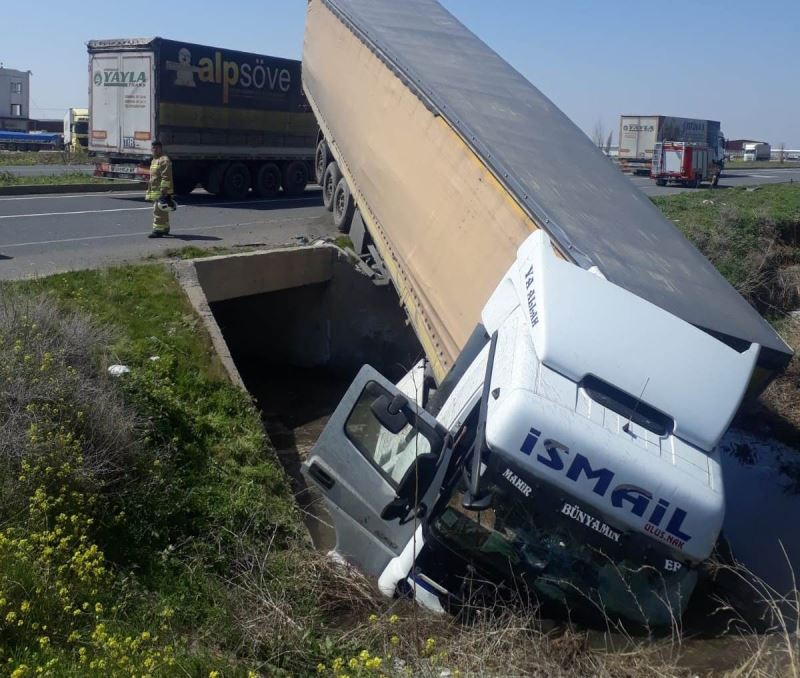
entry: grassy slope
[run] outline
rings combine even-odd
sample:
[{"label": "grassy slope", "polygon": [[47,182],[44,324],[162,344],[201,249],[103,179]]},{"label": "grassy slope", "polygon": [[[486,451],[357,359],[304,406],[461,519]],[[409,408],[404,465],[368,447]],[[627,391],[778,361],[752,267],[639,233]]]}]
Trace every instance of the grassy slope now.
[{"label": "grassy slope", "polygon": [[[138,590],[116,622],[122,628],[144,628],[163,609],[174,609],[170,633],[178,653],[178,667],[200,676],[218,668],[226,675],[243,675],[242,660],[235,657],[241,635],[230,613],[230,594],[223,582],[236,568],[235,563],[240,549],[272,542],[280,547],[305,535],[282,470],[270,448],[249,397],[226,382],[207,335],[168,268],[162,265],[139,265],[96,271],[76,272],[0,287],[0,300],[9,291],[47,295],[64,308],[84,310],[114,330],[114,338],[106,348],[104,361],[127,364],[132,370],[121,382],[126,400],[141,417],[144,466],[130,470],[129,488],[123,496],[104,499],[109,503],[98,517],[95,537],[117,575],[115,586]],[[60,671],[82,675],[76,654],[59,650]],[[17,650],[15,657],[31,666],[42,664],[49,654],[34,655]],[[0,650],[6,645],[0,628]],[[245,660],[245,668],[259,663]]]},{"label": "grassy slope", "polygon": [[[765,315],[778,318],[787,311],[798,308],[797,300],[790,290],[777,290],[777,274],[800,263],[800,254],[797,247],[800,224],[800,185],[792,184],[761,185],[757,190],[738,188],[684,192],[674,196],[652,198],[654,202],[662,211],[717,267],[724,276]],[[781,298],[780,292],[790,293]],[[773,272],[772,278],[764,276]]]},{"label": "grassy slope", "polygon": [[[655,203],[719,269],[727,279],[769,319],[791,347],[800,350],[800,322],[790,314],[800,307],[800,185],[794,184],[761,185],[757,190],[737,189],[692,191],[673,196],[653,198]],[[761,398],[761,403],[766,409],[758,407],[750,418],[769,425],[773,434],[792,445],[800,444],[800,360],[796,354],[787,370],[773,382]]]}]

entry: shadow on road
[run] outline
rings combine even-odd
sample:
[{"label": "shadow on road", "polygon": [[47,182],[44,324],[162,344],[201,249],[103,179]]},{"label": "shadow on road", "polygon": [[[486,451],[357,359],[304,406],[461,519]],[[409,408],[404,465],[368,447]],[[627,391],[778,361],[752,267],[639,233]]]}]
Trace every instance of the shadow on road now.
[{"label": "shadow on road", "polygon": [[13,257],[7,255],[1,254],[0,255],[0,261],[13,259]]},{"label": "shadow on road", "polygon": [[174,240],[189,241],[218,241],[222,239],[222,238],[216,236],[187,234],[169,234],[167,237]]},{"label": "shadow on road", "polygon": [[[296,197],[285,197],[279,196],[275,198],[265,199],[252,195],[242,200],[230,200],[214,195],[198,192],[177,198],[179,210],[183,207],[209,207],[218,208],[249,209],[261,211],[265,211],[322,206],[322,198],[321,189],[315,188],[306,191],[303,195]],[[129,195],[118,195],[113,197],[119,200],[131,201],[145,203],[143,194],[134,193]]]}]

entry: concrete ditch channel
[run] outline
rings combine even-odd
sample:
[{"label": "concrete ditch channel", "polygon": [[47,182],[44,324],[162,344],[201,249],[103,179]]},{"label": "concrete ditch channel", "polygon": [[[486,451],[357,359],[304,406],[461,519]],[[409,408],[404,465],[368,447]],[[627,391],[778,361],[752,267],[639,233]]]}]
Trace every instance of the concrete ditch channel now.
[{"label": "concrete ditch channel", "polygon": [[311,246],[259,251],[176,262],[176,272],[190,300],[203,319],[230,379],[255,397],[266,430],[286,471],[316,547],[328,551],[336,542],[320,497],[306,485],[299,468],[355,375],[366,362],[396,381],[424,354],[391,285],[374,283],[371,272],[343,250],[327,243]]}]

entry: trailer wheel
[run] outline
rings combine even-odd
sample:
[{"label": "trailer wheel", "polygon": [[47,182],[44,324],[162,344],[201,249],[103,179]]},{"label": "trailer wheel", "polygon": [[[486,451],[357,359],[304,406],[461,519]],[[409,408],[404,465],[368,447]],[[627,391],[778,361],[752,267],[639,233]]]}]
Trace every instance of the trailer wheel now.
[{"label": "trailer wheel", "polygon": [[246,198],[251,185],[251,180],[250,171],[244,163],[237,162],[228,167],[223,180],[223,192],[224,196],[230,199],[239,200]]},{"label": "trailer wheel", "polygon": [[303,193],[308,182],[308,169],[305,162],[300,160],[296,160],[288,163],[284,169],[282,186],[287,196],[297,196]]},{"label": "trailer wheel", "polygon": [[326,141],[323,139],[318,143],[315,154],[315,179],[317,184],[321,185],[324,174],[329,162],[329,153]]},{"label": "trailer wheel", "polygon": [[324,207],[329,211],[333,211],[333,201],[336,188],[341,178],[341,173],[335,161],[328,164],[324,172],[323,179],[321,184],[322,188],[322,194]]},{"label": "trailer wheel", "polygon": [[277,196],[281,185],[281,172],[279,167],[274,163],[264,163],[259,168],[256,178],[254,189],[258,196],[265,198],[271,198]]},{"label": "trailer wheel", "polygon": [[355,204],[347,182],[345,178],[341,178],[336,186],[333,199],[333,220],[335,225],[340,232],[345,234],[349,233],[353,218],[355,209]]},{"label": "trailer wheel", "polygon": [[664,179],[656,179],[656,185],[662,187],[667,185],[667,181]]}]

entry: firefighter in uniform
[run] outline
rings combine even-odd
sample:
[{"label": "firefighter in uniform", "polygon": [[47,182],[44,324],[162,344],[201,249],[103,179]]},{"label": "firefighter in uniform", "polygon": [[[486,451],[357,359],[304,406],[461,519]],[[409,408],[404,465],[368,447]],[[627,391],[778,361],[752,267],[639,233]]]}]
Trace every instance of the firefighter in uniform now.
[{"label": "firefighter in uniform", "polygon": [[152,159],[150,167],[150,178],[146,195],[146,200],[154,202],[152,231],[148,237],[153,238],[163,237],[168,234],[170,229],[169,218],[170,207],[174,204],[172,200],[173,186],[172,164],[168,156],[163,153],[163,147],[160,141],[154,141],[152,145]]}]

